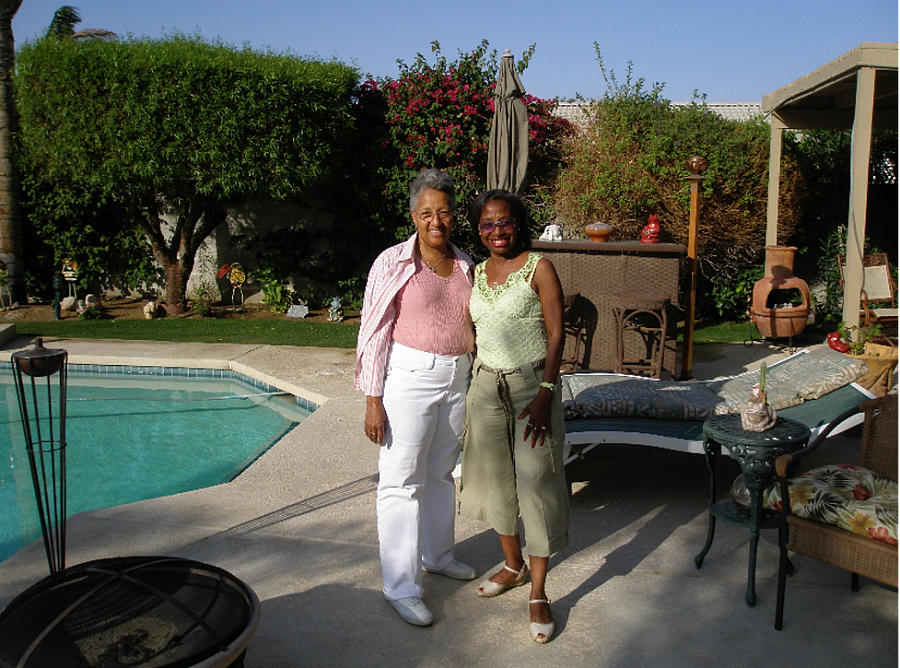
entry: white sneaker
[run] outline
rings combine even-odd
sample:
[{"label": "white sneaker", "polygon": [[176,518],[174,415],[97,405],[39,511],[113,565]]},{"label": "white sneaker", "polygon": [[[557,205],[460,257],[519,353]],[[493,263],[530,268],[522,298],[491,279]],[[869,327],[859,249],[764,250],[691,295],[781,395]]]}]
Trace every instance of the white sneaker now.
[{"label": "white sneaker", "polygon": [[448,565],[441,569],[431,569],[423,567],[424,572],[443,575],[452,579],[469,581],[475,579],[477,576],[475,569],[454,559]]},{"label": "white sneaker", "polygon": [[432,624],[434,620],[433,615],[421,598],[417,597],[406,597],[395,600],[388,600],[388,602],[397,612],[403,620],[413,625],[420,626],[428,626]]}]

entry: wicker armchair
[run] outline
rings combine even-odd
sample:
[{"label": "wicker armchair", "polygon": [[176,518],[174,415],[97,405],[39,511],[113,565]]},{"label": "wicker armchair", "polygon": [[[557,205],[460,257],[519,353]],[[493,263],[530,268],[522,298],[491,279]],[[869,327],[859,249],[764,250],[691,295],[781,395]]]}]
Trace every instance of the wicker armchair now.
[{"label": "wicker armchair", "polygon": [[[788,557],[788,550],[814,558],[850,571],[852,588],[855,592],[859,587],[859,574],[897,588],[898,580],[898,547],[859,536],[847,530],[791,515],[791,502],[781,502],[783,521],[779,531],[780,562],[779,566],[775,624],[775,630],[782,630],[786,575],[793,569]],[[859,465],[895,482],[898,478],[898,446],[897,395],[890,395],[878,399],[867,401],[836,419],[804,449],[796,453],[779,457],[776,463],[776,476],[780,485],[782,500],[789,499],[788,480],[795,472],[800,461],[810,452],[816,449],[836,425],[860,411],[865,414]]]}]

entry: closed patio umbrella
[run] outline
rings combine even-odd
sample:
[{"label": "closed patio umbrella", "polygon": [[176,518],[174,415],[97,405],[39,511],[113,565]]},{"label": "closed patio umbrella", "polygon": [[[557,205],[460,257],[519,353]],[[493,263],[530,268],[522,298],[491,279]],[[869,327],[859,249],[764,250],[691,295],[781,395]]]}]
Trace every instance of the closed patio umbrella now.
[{"label": "closed patio umbrella", "polygon": [[526,92],[514,66],[514,59],[508,48],[501,58],[498,79],[494,94],[494,117],[491,130],[488,152],[487,185],[488,189],[503,189],[521,194],[524,187],[528,158],[528,147],[529,131],[527,110],[521,98]]}]

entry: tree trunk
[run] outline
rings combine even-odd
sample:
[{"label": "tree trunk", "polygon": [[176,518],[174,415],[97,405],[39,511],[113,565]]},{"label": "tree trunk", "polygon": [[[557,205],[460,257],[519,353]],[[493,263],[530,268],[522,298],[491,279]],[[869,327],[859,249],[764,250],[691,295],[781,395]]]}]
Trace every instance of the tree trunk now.
[{"label": "tree trunk", "polygon": [[13,300],[22,303],[26,300],[24,277],[22,229],[19,183],[13,156],[12,139],[18,127],[18,119],[12,83],[12,75],[15,59],[15,51],[12,20],[23,0],[0,0],[0,259],[5,264],[9,279],[8,287]]},{"label": "tree trunk", "polygon": [[225,220],[227,214],[223,206],[212,198],[197,197],[174,208],[177,216],[174,229],[170,238],[166,239],[162,229],[163,222],[159,212],[164,206],[156,197],[148,196],[132,203],[132,215],[138,220],[151,247],[153,255],[162,267],[166,278],[164,302],[171,305],[186,303],[187,284],[193,269],[196,254],[200,246],[213,230]]}]

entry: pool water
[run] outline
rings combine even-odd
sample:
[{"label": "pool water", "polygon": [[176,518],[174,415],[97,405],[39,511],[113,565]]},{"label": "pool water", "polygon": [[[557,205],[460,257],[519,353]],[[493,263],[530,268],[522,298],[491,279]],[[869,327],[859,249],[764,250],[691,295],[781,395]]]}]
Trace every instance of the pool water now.
[{"label": "pool water", "polygon": [[[310,413],[296,406],[294,397],[270,395],[271,388],[258,389],[237,379],[179,378],[148,375],[115,377],[69,372],[66,429],[67,515],[213,486],[230,481]],[[40,526],[12,371],[8,366],[0,371],[0,392],[5,404],[0,410],[0,534],[0,561],[40,536]],[[46,405],[39,404],[42,416]]]}]

